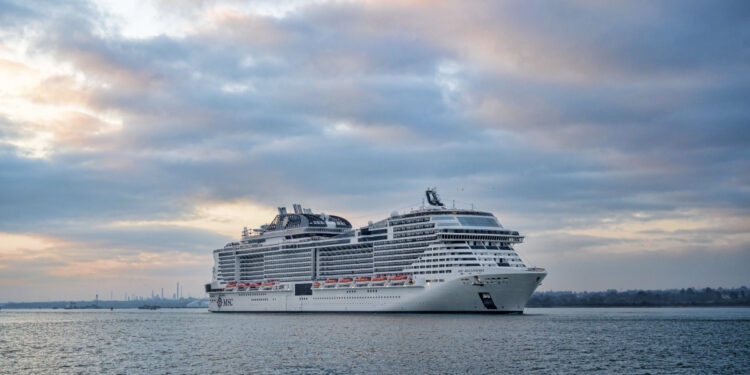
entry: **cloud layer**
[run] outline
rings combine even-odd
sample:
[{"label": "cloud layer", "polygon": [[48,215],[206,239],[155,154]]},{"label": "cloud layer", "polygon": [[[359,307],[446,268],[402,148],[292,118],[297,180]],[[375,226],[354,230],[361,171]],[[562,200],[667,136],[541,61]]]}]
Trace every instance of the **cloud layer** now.
[{"label": "cloud layer", "polygon": [[[747,264],[750,251],[750,65],[750,8],[744,2],[602,3],[584,1],[444,3],[372,1],[260,2],[206,1],[178,2],[163,0],[134,8],[115,2],[0,2],[0,232],[5,238],[0,253],[5,272],[0,275],[0,300],[51,297],[26,286],[30,280],[58,278],[60,287],[86,296],[97,292],[145,291],[180,281],[196,290],[208,276],[210,250],[231,239],[245,225],[258,225],[269,219],[274,206],[299,201],[318,210],[339,213],[360,224],[419,203],[424,186],[438,185],[445,198],[495,212],[505,225],[521,230],[529,239],[519,250],[529,262],[550,268],[546,289],[575,289],[741,285],[749,281],[743,268],[726,268],[721,264]],[[124,280],[122,275],[150,277],[148,285]],[[107,287],[78,288],[87,278]]]}]

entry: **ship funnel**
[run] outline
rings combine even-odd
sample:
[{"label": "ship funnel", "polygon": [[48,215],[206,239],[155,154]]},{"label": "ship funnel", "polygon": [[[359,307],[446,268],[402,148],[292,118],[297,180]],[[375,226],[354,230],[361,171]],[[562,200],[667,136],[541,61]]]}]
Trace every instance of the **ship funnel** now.
[{"label": "ship funnel", "polygon": [[301,205],[295,203],[294,205],[293,203],[294,213],[297,214],[302,214],[303,212]]},{"label": "ship funnel", "polygon": [[286,212],[286,207],[278,207],[278,211],[280,215],[284,215],[288,212]]},{"label": "ship funnel", "polygon": [[436,188],[432,188],[430,189],[428,188],[425,193],[429,204],[433,206],[438,206],[442,207],[445,205],[440,201],[440,197],[437,193]]}]

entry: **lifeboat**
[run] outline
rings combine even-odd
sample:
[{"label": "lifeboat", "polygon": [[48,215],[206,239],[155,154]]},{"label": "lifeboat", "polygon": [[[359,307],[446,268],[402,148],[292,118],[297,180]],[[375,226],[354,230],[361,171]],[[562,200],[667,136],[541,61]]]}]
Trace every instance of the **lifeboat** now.
[{"label": "lifeboat", "polygon": [[252,288],[256,288],[260,286],[262,284],[258,283],[253,282],[253,283],[246,284],[248,285],[248,287]]},{"label": "lifeboat", "polygon": [[237,287],[237,285],[233,283],[231,284],[227,284],[224,289],[226,291],[232,290],[233,289]]},{"label": "lifeboat", "polygon": [[336,283],[338,283],[338,280],[336,279],[327,279],[325,282],[325,287],[328,288],[335,287]]},{"label": "lifeboat", "polygon": [[373,286],[383,286],[386,282],[388,280],[387,277],[376,277],[372,279],[371,284]]},{"label": "lifeboat", "polygon": [[314,282],[313,285],[314,288],[319,288],[321,285],[321,283],[319,282]]},{"label": "lifeboat", "polygon": [[371,280],[370,277],[361,277],[356,279],[355,284],[358,286],[366,286],[370,281]]},{"label": "lifeboat", "polygon": [[264,288],[265,287],[269,286],[273,286],[276,284],[273,282],[267,282],[263,283]]},{"label": "lifeboat", "polygon": [[352,278],[342,278],[339,280],[338,287],[350,287],[353,280]]},{"label": "lifeboat", "polygon": [[390,285],[395,286],[397,286],[404,285],[408,277],[404,276],[395,276],[390,279]]}]

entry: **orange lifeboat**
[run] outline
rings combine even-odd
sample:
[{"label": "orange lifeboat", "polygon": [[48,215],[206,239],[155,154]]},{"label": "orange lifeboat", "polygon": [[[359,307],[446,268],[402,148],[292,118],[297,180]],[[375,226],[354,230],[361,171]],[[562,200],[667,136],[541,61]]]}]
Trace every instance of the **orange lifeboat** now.
[{"label": "orange lifeboat", "polygon": [[247,284],[249,288],[250,287],[252,288],[260,286],[260,283],[256,283],[255,282]]},{"label": "orange lifeboat", "polygon": [[376,277],[372,279],[373,282],[386,281],[387,281],[387,277]]},{"label": "orange lifeboat", "polygon": [[361,277],[356,280],[357,283],[364,282],[369,282],[371,279],[368,277]]},{"label": "orange lifeboat", "polygon": [[408,278],[405,276],[395,276],[391,278],[391,281],[394,281],[405,280]]},{"label": "orange lifeboat", "polygon": [[338,281],[341,283],[345,283],[354,281],[350,278],[343,278]]},{"label": "orange lifeboat", "polygon": [[327,279],[325,282],[327,284],[336,283],[339,281],[336,279]]},{"label": "orange lifeboat", "polygon": [[264,287],[269,286],[273,286],[276,284],[273,282],[265,282],[267,283],[263,283],[263,285]]},{"label": "orange lifeboat", "polygon": [[313,287],[320,287],[321,285],[321,283],[319,282],[315,282],[314,284],[313,282]]}]

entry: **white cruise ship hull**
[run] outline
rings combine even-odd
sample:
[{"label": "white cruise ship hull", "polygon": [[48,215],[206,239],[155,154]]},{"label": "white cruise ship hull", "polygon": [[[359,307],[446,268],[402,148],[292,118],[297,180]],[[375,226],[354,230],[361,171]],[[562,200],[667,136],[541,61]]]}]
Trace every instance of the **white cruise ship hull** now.
[{"label": "white cruise ship hull", "polygon": [[270,290],[219,292],[209,292],[210,300],[209,311],[216,312],[425,312],[522,313],[528,299],[547,274],[543,271],[525,271],[500,272],[477,275],[463,275],[443,281],[416,280],[413,285],[397,286],[323,287],[311,289],[312,295],[295,295],[295,285],[304,283],[289,283],[287,290]]}]

